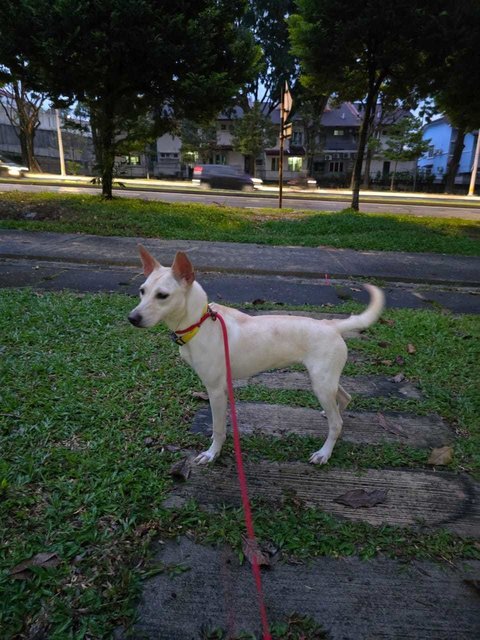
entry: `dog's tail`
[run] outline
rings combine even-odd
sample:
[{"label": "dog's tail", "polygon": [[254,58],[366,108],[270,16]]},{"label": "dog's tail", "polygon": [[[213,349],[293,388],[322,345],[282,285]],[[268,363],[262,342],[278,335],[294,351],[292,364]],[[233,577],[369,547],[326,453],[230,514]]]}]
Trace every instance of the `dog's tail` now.
[{"label": "dog's tail", "polygon": [[353,315],[346,319],[336,320],[334,322],[341,334],[351,330],[360,330],[365,329],[375,323],[380,316],[385,305],[385,297],[383,291],[377,287],[369,284],[364,285],[370,296],[370,302],[366,310],[362,313],[358,315]]}]

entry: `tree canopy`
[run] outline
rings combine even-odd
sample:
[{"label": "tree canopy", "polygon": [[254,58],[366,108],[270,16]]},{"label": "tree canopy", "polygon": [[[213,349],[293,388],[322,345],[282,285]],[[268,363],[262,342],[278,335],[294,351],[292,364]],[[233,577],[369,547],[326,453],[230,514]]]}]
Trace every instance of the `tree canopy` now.
[{"label": "tree canopy", "polygon": [[243,84],[252,79],[259,61],[259,53],[251,35],[240,20],[246,8],[245,0],[184,0],[181,4],[155,0],[103,0],[4,0],[0,5],[0,69],[5,80],[23,76],[33,89],[47,93],[56,106],[66,106],[80,100],[89,110],[94,144],[101,169],[104,196],[110,197],[116,148],[130,138],[138,140],[138,121],[149,122],[148,134],[155,136],[170,130],[185,116],[198,120],[208,120],[227,104]]},{"label": "tree canopy", "polygon": [[320,94],[334,94],[341,100],[365,100],[365,109],[360,134],[352,182],[353,192],[351,207],[358,211],[362,166],[369,130],[380,90],[388,86],[389,92],[397,98],[407,98],[416,86],[417,76],[423,72],[421,56],[418,51],[421,29],[427,8],[432,4],[429,0],[423,0],[413,3],[409,0],[297,0],[298,12],[290,17],[289,23],[293,52],[299,57],[302,70],[302,82]]}]

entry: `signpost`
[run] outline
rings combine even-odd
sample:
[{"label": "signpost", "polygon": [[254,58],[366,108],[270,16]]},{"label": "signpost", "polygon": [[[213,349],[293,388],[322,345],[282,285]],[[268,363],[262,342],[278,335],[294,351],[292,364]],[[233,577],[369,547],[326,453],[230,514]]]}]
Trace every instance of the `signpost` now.
[{"label": "signpost", "polygon": [[284,140],[292,136],[292,123],[285,125],[285,122],[292,108],[292,99],[287,82],[285,82],[285,86],[281,93],[280,114],[280,146],[279,169],[279,209],[282,209],[283,189],[283,170],[284,148]]}]

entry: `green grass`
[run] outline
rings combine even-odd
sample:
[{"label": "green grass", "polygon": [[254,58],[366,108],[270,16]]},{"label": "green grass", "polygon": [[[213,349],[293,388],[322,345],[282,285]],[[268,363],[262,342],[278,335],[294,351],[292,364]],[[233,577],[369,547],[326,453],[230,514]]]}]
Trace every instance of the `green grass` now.
[{"label": "green grass", "polygon": [[103,235],[151,237],[169,239],[223,241],[280,245],[315,246],[323,245],[335,247],[382,251],[387,250],[472,255],[479,255],[480,224],[476,222],[454,219],[423,218],[403,215],[355,213],[350,210],[335,213],[270,209],[251,210],[221,206],[183,203],[150,202],[139,199],[118,198],[111,201],[101,200],[98,196],[80,195],[34,194],[15,192],[0,194],[0,227],[42,231],[75,232]]},{"label": "green grass", "polygon": [[[81,295],[69,293],[42,293],[14,289],[0,291],[1,374],[0,401],[0,624],[2,640],[44,625],[49,640],[111,637],[113,627],[131,621],[142,579],[158,570],[149,564],[150,541],[157,535],[163,539],[189,532],[201,541],[226,540],[239,550],[239,537],[243,529],[241,513],[234,509],[205,514],[193,503],[172,513],[161,506],[171,487],[170,466],[180,455],[174,447],[201,449],[207,440],[188,431],[195,410],[203,404],[190,393],[202,387],[195,375],[179,358],[177,348],[169,341],[166,330],[135,331],[125,319],[134,301],[122,295]],[[402,370],[423,389],[424,399],[414,406],[424,412],[436,411],[455,425],[459,433],[452,468],[478,473],[480,445],[478,382],[478,318],[408,310],[388,312],[396,326],[377,324],[369,333],[369,340],[351,343],[365,354],[365,360],[352,366],[352,373],[398,373],[399,365],[386,363],[401,354],[406,358]],[[273,541],[285,555],[300,558],[359,554],[366,559],[378,553],[407,558],[455,559],[478,556],[478,546],[442,531],[430,534],[395,528],[341,522],[316,509],[305,509],[288,503],[281,509],[258,503],[254,514],[260,539]],[[393,446],[371,447],[339,443],[329,466],[364,468],[383,465],[424,467],[425,452]],[[247,458],[303,460],[314,443],[287,436],[281,450],[277,439],[254,437],[243,439]],[[22,561],[40,552],[56,553],[61,562],[56,567],[32,569],[30,580],[13,579],[8,572]],[[291,401],[291,396],[250,388],[241,391],[245,398],[260,392],[262,401]],[[375,399],[355,399],[365,409],[377,407]],[[416,345],[415,355],[405,353],[408,342]],[[229,441],[225,455],[232,449]]]}]

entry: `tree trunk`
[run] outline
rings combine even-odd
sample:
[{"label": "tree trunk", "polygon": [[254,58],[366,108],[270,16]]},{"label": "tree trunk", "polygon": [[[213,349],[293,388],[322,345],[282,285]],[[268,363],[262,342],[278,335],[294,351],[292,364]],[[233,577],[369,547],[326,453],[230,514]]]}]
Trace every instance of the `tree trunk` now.
[{"label": "tree trunk", "polygon": [[445,193],[453,193],[455,185],[455,179],[457,174],[464,145],[464,140],[466,132],[466,128],[463,126],[457,129],[457,135],[451,160],[450,160],[446,176],[445,189]]},{"label": "tree trunk", "polygon": [[390,191],[393,191],[394,189],[394,185],[396,174],[398,163],[398,161],[395,161],[394,168],[392,174],[390,189]]},{"label": "tree trunk", "polygon": [[363,180],[365,189],[369,189],[370,187],[370,171],[373,152],[370,148],[368,148],[366,154],[365,160],[364,181]]},{"label": "tree trunk", "polygon": [[[40,166],[35,156],[34,149],[34,140],[36,129],[35,124],[31,121],[25,125],[24,132],[24,138],[26,161],[27,165],[31,171],[38,172],[42,171]],[[22,147],[22,153],[23,151],[23,145]]]},{"label": "tree trunk", "polygon": [[114,128],[113,121],[113,111],[110,115],[108,107],[102,109],[101,105],[101,111],[91,111],[92,140],[94,145],[96,160],[101,179],[102,189],[102,197],[109,199],[113,198],[112,190],[113,180],[115,153]]},{"label": "tree trunk", "polygon": [[364,116],[361,127],[357,152],[352,178],[352,195],[351,208],[355,211],[359,211],[359,194],[362,176],[362,167],[365,151],[370,123],[372,115],[372,110],[374,109],[378,92],[378,87],[381,83],[378,81],[370,83],[369,91],[366,103]]}]

